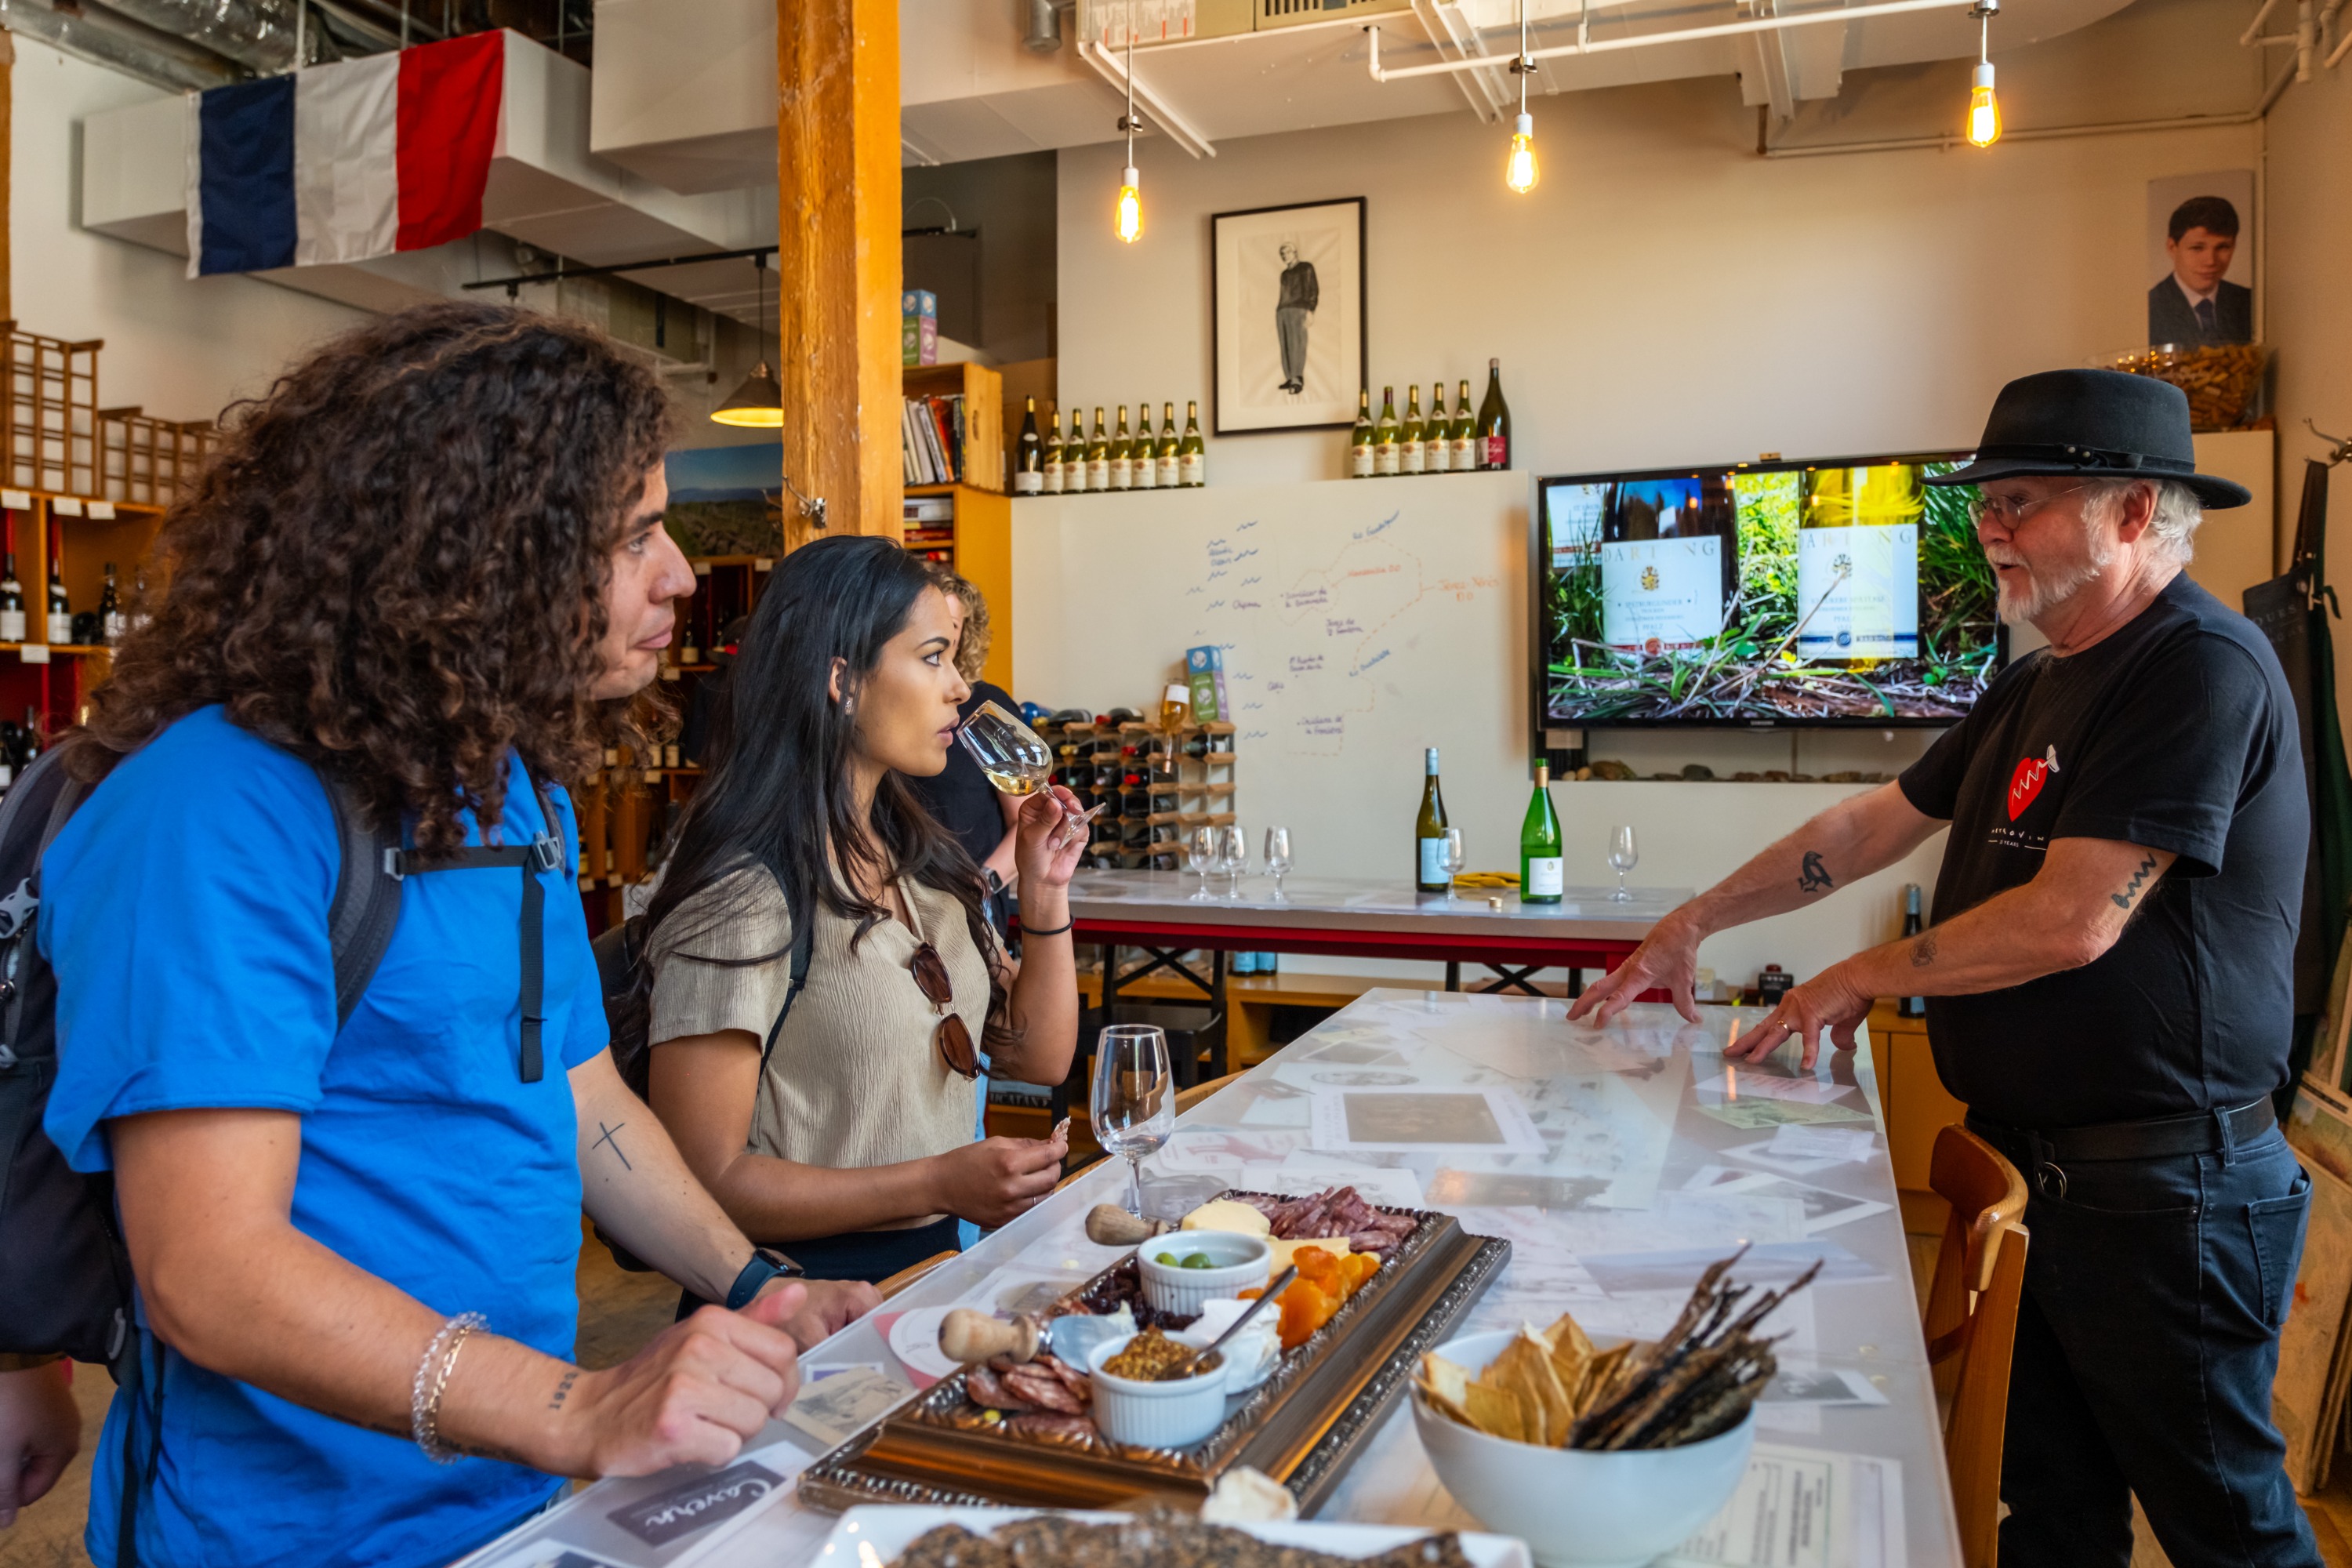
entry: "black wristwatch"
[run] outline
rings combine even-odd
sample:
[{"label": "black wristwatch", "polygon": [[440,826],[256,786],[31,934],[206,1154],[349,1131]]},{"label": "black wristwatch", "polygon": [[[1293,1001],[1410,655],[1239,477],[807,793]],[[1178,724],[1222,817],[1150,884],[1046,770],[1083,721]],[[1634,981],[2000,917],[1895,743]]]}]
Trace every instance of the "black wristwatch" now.
[{"label": "black wristwatch", "polygon": [[773,1248],[759,1247],[739,1274],[730,1290],[724,1304],[730,1310],[740,1310],[748,1305],[771,1280],[777,1278],[805,1278],[805,1270],[787,1256]]}]

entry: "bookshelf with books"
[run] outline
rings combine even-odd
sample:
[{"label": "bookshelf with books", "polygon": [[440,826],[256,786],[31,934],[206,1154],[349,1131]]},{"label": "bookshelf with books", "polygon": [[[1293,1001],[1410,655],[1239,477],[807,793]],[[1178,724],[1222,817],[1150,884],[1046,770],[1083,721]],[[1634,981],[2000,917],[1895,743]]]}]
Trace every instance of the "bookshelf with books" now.
[{"label": "bookshelf with books", "polygon": [[963,363],[903,367],[902,449],[905,481],[910,489],[945,483],[961,483],[979,489],[1000,492],[1006,489],[1002,410],[1002,376],[986,366]]}]

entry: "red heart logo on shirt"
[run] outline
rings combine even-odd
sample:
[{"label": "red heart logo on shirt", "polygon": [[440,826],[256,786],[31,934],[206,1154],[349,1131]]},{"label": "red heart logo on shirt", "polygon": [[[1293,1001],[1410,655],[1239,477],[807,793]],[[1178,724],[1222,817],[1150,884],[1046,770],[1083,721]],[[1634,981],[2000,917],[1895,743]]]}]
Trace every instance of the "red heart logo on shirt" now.
[{"label": "red heart logo on shirt", "polygon": [[2048,763],[2042,759],[2030,757],[2021,761],[2012,775],[2007,796],[2009,818],[2013,822],[2033,803],[2041,792],[2050,770]]}]

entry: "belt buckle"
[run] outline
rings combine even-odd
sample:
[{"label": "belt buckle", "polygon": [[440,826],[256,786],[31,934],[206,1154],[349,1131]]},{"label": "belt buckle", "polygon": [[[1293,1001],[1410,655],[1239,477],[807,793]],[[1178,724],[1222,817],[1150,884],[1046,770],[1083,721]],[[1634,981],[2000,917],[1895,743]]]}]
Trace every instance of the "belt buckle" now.
[{"label": "belt buckle", "polygon": [[2056,1200],[2063,1200],[2067,1190],[2067,1177],[2063,1168],[2053,1162],[2045,1160],[2037,1166],[2035,1173],[2036,1185],[2043,1196]]}]

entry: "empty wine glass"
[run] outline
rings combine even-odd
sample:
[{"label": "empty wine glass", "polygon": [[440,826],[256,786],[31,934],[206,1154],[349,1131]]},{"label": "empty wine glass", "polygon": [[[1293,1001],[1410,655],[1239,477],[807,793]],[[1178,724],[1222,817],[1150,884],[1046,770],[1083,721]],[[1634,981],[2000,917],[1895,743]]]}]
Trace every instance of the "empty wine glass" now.
[{"label": "empty wine glass", "polygon": [[1448,828],[1445,833],[1443,866],[1447,880],[1446,900],[1454,901],[1453,883],[1465,868],[1466,860],[1462,831],[1458,828]]},{"label": "empty wine glass", "polygon": [[1089,1103],[1093,1136],[1107,1153],[1128,1159],[1130,1175],[1130,1212],[1141,1217],[1139,1163],[1164,1144],[1174,1128],[1174,1091],[1165,1037],[1160,1027],[1142,1025],[1112,1025],[1102,1028],[1097,1046]]},{"label": "empty wine glass", "polygon": [[1213,826],[1202,826],[1194,828],[1185,841],[1186,867],[1200,877],[1200,886],[1189,901],[1212,901],[1207,884],[1211,872],[1221,868],[1217,832]]},{"label": "empty wine glass", "polygon": [[983,702],[959,729],[959,737],[994,788],[1008,795],[1024,796],[1046,787],[1055,755],[1029,724],[994,701]]},{"label": "empty wine glass", "polygon": [[1619,887],[1612,896],[1612,901],[1629,901],[1632,897],[1625,884],[1625,877],[1638,863],[1639,855],[1634,828],[1629,826],[1622,826],[1612,828],[1608,862],[1619,874]]},{"label": "empty wine glass", "polygon": [[1248,859],[1248,847],[1244,830],[1237,826],[1228,826],[1218,829],[1218,854],[1219,867],[1228,877],[1228,898],[1239,898],[1238,884],[1241,876],[1246,869]]},{"label": "empty wine glass", "polygon": [[1265,870],[1275,879],[1275,897],[1278,900],[1283,898],[1282,881],[1292,865],[1292,853],[1289,836],[1286,827],[1269,827],[1265,835],[1264,855]]}]

